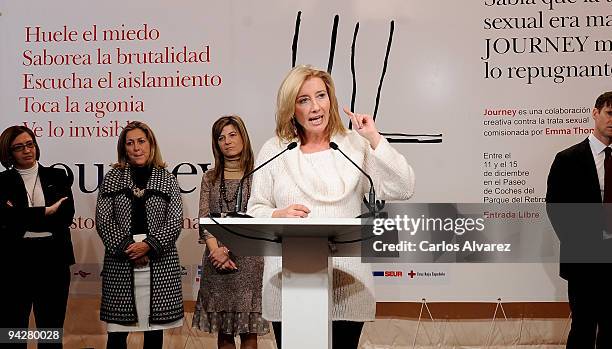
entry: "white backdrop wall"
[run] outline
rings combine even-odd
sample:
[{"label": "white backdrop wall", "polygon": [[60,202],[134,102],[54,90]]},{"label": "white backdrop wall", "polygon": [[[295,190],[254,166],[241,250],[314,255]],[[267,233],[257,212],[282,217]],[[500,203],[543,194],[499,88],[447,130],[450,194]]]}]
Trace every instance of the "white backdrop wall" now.
[{"label": "white backdrop wall", "polygon": [[[73,235],[77,257],[71,290],[75,294],[97,294],[103,248],[93,225],[98,178],[116,158],[114,129],[130,120],[145,120],[155,131],[170,169],[182,174],[177,177],[184,191],[186,225],[178,243],[185,274],[184,288],[187,299],[193,299],[203,247],[197,244],[196,221],[200,179],[204,168],[212,161],[210,129],[215,119],[224,114],[239,114],[245,119],[255,150],[273,135],[276,90],[291,65],[291,48],[297,16],[301,10],[297,63],[327,67],[334,16],[339,16],[333,73],[341,106],[350,104],[352,84],[350,65],[352,39],[356,22],[360,22],[355,54],[357,88],[355,111],[373,113],[392,20],[394,33],[376,121],[380,131],[443,135],[441,144],[395,144],[416,170],[417,184],[413,202],[447,202],[536,201],[544,198],[546,178],[554,153],[584,138],[592,124],[589,113],[597,95],[610,89],[612,4],[611,0],[481,0],[459,1],[430,0],[350,1],[294,0],[280,1],[120,1],[90,2],[62,0],[50,2],[1,0],[0,5],[0,111],[2,128],[21,123],[36,129],[42,151],[42,164],[63,164],[75,174],[74,194],[77,207]],[[376,279],[378,301],[484,301],[553,301],[565,299],[565,284],[558,278],[556,264],[374,264],[373,270],[402,271],[402,277]],[[121,78],[145,74],[150,77],[207,76],[207,86],[155,87],[120,87]],[[167,50],[199,53],[202,62],[124,63],[119,53],[158,54]],[[494,184],[502,179],[524,179],[526,183],[515,186]],[[495,170],[529,171],[529,175],[498,175]],[[499,193],[499,189],[518,188],[520,193]],[[486,159],[485,154],[502,154],[502,159]],[[86,86],[73,86],[72,74]],[[488,58],[487,46],[497,50]]]}]

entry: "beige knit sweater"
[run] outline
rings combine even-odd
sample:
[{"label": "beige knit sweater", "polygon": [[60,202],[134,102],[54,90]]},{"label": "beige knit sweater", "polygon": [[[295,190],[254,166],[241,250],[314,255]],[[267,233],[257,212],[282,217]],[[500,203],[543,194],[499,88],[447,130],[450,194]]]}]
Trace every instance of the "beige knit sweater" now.
[{"label": "beige knit sweater", "polygon": [[[369,184],[366,178],[346,159],[338,152],[331,149],[314,154],[304,154],[297,148],[287,152],[255,173],[247,212],[254,217],[271,217],[273,211],[294,204],[303,204],[311,210],[309,217],[334,218],[353,218],[360,214],[362,198],[369,191]],[[374,151],[368,141],[352,130],[346,134],[333,136],[332,140],[354,161],[361,166],[373,179],[378,199],[407,200],[413,193],[415,179],[413,170],[402,155],[390,146],[383,137]],[[360,258],[346,257],[334,257],[333,262],[333,306],[331,315],[333,320],[366,321],[374,320],[375,306],[373,279],[370,265],[361,263]],[[265,257],[263,284],[263,315],[266,320],[281,321],[281,257]],[[258,156],[257,164],[264,162],[284,149],[288,143],[282,142],[276,137],[266,141]]]}]

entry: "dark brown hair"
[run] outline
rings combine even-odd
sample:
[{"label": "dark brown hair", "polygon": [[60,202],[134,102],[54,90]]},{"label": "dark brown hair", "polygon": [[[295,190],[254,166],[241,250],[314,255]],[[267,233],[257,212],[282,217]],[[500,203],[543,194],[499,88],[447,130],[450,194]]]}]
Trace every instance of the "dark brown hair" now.
[{"label": "dark brown hair", "polygon": [[240,157],[240,166],[244,173],[245,174],[253,169],[254,163],[254,157],[247,129],[242,119],[236,115],[226,115],[228,116],[223,116],[216,120],[212,127],[212,148],[215,161],[214,168],[212,173],[213,177],[213,181],[216,181],[221,175],[224,170],[224,156],[219,146],[218,140],[225,126],[232,125],[241,136],[243,144],[243,148]]},{"label": "dark brown hair", "polygon": [[28,128],[24,126],[11,126],[4,130],[0,136],[0,162],[5,168],[9,169],[14,166],[14,159],[12,155],[13,151],[11,146],[14,140],[21,134],[26,133],[31,137],[34,143],[36,151],[36,160],[39,160],[40,156],[40,149],[38,144],[36,140],[35,134]]},{"label": "dark brown hair", "polygon": [[607,107],[612,107],[612,91],[610,91],[602,94],[598,97],[595,103],[595,108],[599,110],[600,110],[604,107],[609,106]]}]

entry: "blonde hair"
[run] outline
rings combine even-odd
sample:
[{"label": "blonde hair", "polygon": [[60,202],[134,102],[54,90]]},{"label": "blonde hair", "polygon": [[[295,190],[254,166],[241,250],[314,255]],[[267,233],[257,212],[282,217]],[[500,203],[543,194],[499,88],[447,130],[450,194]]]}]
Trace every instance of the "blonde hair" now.
[{"label": "blonde hair", "polygon": [[132,130],[139,129],[144,133],[150,145],[150,153],[146,163],[147,166],[158,168],[165,168],[166,164],[163,162],[161,152],[154,134],[151,128],[145,123],[138,121],[132,121],[123,129],[119,136],[117,146],[117,162],[111,166],[114,168],[125,168],[129,166],[129,163],[127,155],[126,144],[127,133]]},{"label": "blonde hair", "polygon": [[247,129],[242,119],[237,115],[226,115],[228,116],[223,116],[216,120],[212,127],[212,148],[215,161],[214,168],[212,171],[213,181],[216,181],[221,175],[224,170],[224,162],[225,158],[219,146],[218,140],[224,127],[231,124],[241,136],[243,144],[243,148],[240,157],[240,167],[244,172],[245,174],[252,170],[254,166],[254,156]]},{"label": "blonde hair", "polygon": [[276,135],[281,139],[285,141],[291,141],[297,138],[303,143],[305,135],[302,127],[295,119],[295,105],[297,96],[302,85],[307,80],[313,78],[319,78],[324,82],[330,102],[330,116],[328,124],[326,128],[326,136],[329,138],[338,133],[344,133],[348,131],[340,118],[337,98],[335,92],[335,87],[331,75],[325,71],[314,67],[310,65],[300,65],[293,68],[287,75],[282,82],[277,94],[276,129]]}]

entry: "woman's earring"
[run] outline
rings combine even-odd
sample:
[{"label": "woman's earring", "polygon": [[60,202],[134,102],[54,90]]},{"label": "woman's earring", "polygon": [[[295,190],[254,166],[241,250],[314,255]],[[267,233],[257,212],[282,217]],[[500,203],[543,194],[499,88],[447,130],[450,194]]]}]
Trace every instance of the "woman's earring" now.
[{"label": "woman's earring", "polygon": [[291,120],[292,124],[292,127],[294,135],[296,136],[298,135],[297,131],[296,122],[295,115],[294,118],[293,116]]}]

